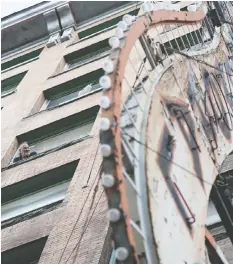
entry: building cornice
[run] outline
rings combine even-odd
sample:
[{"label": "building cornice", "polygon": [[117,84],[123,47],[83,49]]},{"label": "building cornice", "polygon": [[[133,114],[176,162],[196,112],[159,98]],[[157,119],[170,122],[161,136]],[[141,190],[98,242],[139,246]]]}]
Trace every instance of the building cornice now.
[{"label": "building cornice", "polygon": [[2,19],[1,23],[2,21],[1,29],[3,30],[14,25],[26,20],[28,20],[34,17],[54,9],[63,5],[67,3],[67,1],[61,1],[57,2],[51,1],[46,1],[30,7],[21,11],[14,13],[13,14],[3,18]]}]

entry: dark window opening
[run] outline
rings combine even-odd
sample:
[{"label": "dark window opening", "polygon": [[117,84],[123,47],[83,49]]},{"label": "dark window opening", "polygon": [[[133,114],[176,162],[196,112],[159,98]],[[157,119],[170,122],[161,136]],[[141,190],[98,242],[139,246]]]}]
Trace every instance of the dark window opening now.
[{"label": "dark window opening", "polygon": [[110,51],[110,47],[107,39],[104,40],[99,42],[69,54],[64,57],[66,64],[64,68],[64,70],[68,70],[88,63],[95,60],[100,59],[108,55]]},{"label": "dark window opening", "polygon": [[77,160],[37,175],[29,179],[24,180],[15,184],[2,188],[2,228],[5,228],[26,220],[51,211],[56,209],[60,206],[63,201],[70,182],[74,174],[78,164]]},{"label": "dark window opening", "polygon": [[12,249],[5,251],[1,253],[1,263],[4,264],[34,264],[38,263],[43,250],[47,241],[48,237],[47,236],[31,242],[30,242]]},{"label": "dark window opening", "polygon": [[17,87],[20,83],[26,74],[28,72],[24,72],[9,78],[2,81],[1,82],[1,95],[2,97],[7,95],[10,94],[15,91]]},{"label": "dark window opening", "polygon": [[99,79],[104,73],[103,69],[99,69],[97,70],[89,73],[77,78],[73,79],[72,80],[54,87],[45,91],[44,92],[45,100],[46,98],[44,105],[43,105],[41,110],[53,108],[60,105],[70,102],[100,89],[101,89],[100,85],[99,84]]},{"label": "dark window opening", "polygon": [[18,57],[14,59],[1,64],[1,67],[2,71],[3,71],[7,69],[25,64],[34,60],[38,59],[39,56],[43,49],[44,48],[40,48],[40,49],[34,51]]},{"label": "dark window opening", "polygon": [[[27,142],[30,152],[35,154],[37,156],[44,155],[49,152],[55,151],[62,148],[67,147],[71,145],[84,140],[90,137],[90,133],[94,123],[99,110],[99,106],[95,106],[88,109],[51,123],[42,127],[36,129],[21,135],[17,137],[18,143],[20,144],[24,142]],[[27,160],[20,157],[19,150],[18,149],[13,158],[13,162],[19,162]],[[29,159],[32,157],[30,155]]]}]

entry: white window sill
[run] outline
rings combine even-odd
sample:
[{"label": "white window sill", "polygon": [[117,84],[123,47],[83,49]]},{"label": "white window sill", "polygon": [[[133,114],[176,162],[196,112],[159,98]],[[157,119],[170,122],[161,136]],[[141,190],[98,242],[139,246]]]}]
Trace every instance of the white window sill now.
[{"label": "white window sill", "polygon": [[3,98],[9,95],[17,92],[16,88],[15,90],[9,92],[2,95],[1,94],[1,98]]}]

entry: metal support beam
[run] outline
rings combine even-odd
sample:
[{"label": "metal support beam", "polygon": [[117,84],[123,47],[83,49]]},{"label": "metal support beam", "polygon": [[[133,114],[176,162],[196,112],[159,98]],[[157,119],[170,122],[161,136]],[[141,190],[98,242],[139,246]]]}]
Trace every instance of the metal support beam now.
[{"label": "metal support beam", "polygon": [[151,66],[152,70],[156,67],[155,58],[154,54],[153,53],[152,47],[149,44],[145,34],[143,36],[139,37],[139,40],[142,46],[148,60]]}]

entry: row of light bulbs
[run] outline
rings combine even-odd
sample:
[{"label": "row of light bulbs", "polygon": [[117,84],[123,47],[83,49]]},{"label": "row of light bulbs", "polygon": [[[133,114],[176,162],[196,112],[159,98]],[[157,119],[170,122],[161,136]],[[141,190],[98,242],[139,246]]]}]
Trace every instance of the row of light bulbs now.
[{"label": "row of light bulbs", "polygon": [[[118,23],[114,36],[109,39],[109,44],[112,49],[118,49],[120,46],[120,40],[124,38],[125,33],[128,29],[135,21],[137,17],[127,14],[123,16],[123,20]],[[159,2],[155,4],[149,2],[145,2],[142,7],[144,12],[151,12],[154,10],[163,10],[161,9],[169,10],[180,11],[180,4],[173,4],[170,2]],[[121,217],[121,213],[119,209],[115,208],[110,208],[107,214],[108,217],[111,222],[115,222],[119,221]],[[115,256],[117,260],[122,261],[126,260],[129,254],[128,250],[124,247],[118,247],[115,251]],[[115,178],[110,174],[104,174],[102,177],[102,183],[105,188],[112,188],[115,184]],[[99,83],[105,92],[110,89],[112,85],[110,77],[107,75],[105,75],[100,78]],[[102,109],[106,110],[111,107],[111,102],[109,96],[101,96],[99,104]],[[112,147],[108,144],[101,144],[100,150],[102,155],[104,158],[109,157],[112,153]],[[105,117],[100,118],[100,131],[108,131],[111,126],[111,121]],[[111,59],[104,63],[103,68],[106,74],[111,74],[114,70],[114,65]],[[188,6],[188,12],[195,12],[199,6],[195,4]]]},{"label": "row of light bulbs", "polygon": [[[125,37],[125,32],[127,31],[129,27],[136,19],[136,17],[128,14],[127,14],[123,16],[123,20],[118,23],[116,28],[115,35],[109,39],[109,44],[112,49],[112,50],[117,49],[120,47],[120,40]],[[111,80],[109,76],[105,75],[100,78],[99,83],[100,85],[103,89],[103,91],[106,91],[110,89],[112,84],[111,85]],[[101,96],[100,101],[99,103],[101,108],[105,110],[109,109],[111,106],[111,102],[109,97],[107,96]],[[100,129],[103,131],[107,131],[111,128],[111,123],[109,119],[104,117],[102,117],[100,121]],[[102,144],[100,148],[103,157],[109,157],[112,153],[112,149],[110,145],[106,144]],[[114,65],[112,61],[113,60],[109,60],[104,63],[103,68],[106,74],[111,74],[114,70]]]},{"label": "row of light bulbs", "polygon": [[[127,14],[123,16],[123,20],[118,23],[116,28],[115,35],[109,39],[109,44],[112,50],[120,48],[120,41],[125,37],[125,33],[128,29],[135,21],[137,17]],[[124,261],[128,258],[129,254],[128,249],[124,247],[119,247],[115,249],[115,255],[116,259],[120,261]],[[108,210],[107,215],[110,222],[116,222],[120,220],[121,214],[120,210],[116,208],[112,208]],[[102,183],[105,188],[112,188],[115,184],[115,179],[113,175],[109,174],[104,174],[102,177]],[[110,77],[108,75],[104,75],[99,79],[99,83],[105,92],[110,89],[112,85]],[[111,102],[109,96],[101,96],[99,104],[102,109],[106,110],[111,107]],[[101,144],[100,148],[102,156],[105,158],[110,156],[112,153],[112,147],[108,144]],[[100,131],[108,131],[111,126],[111,121],[105,117],[101,117],[100,122]],[[106,74],[111,74],[114,70],[114,64],[111,59],[104,63],[103,68]]]}]

